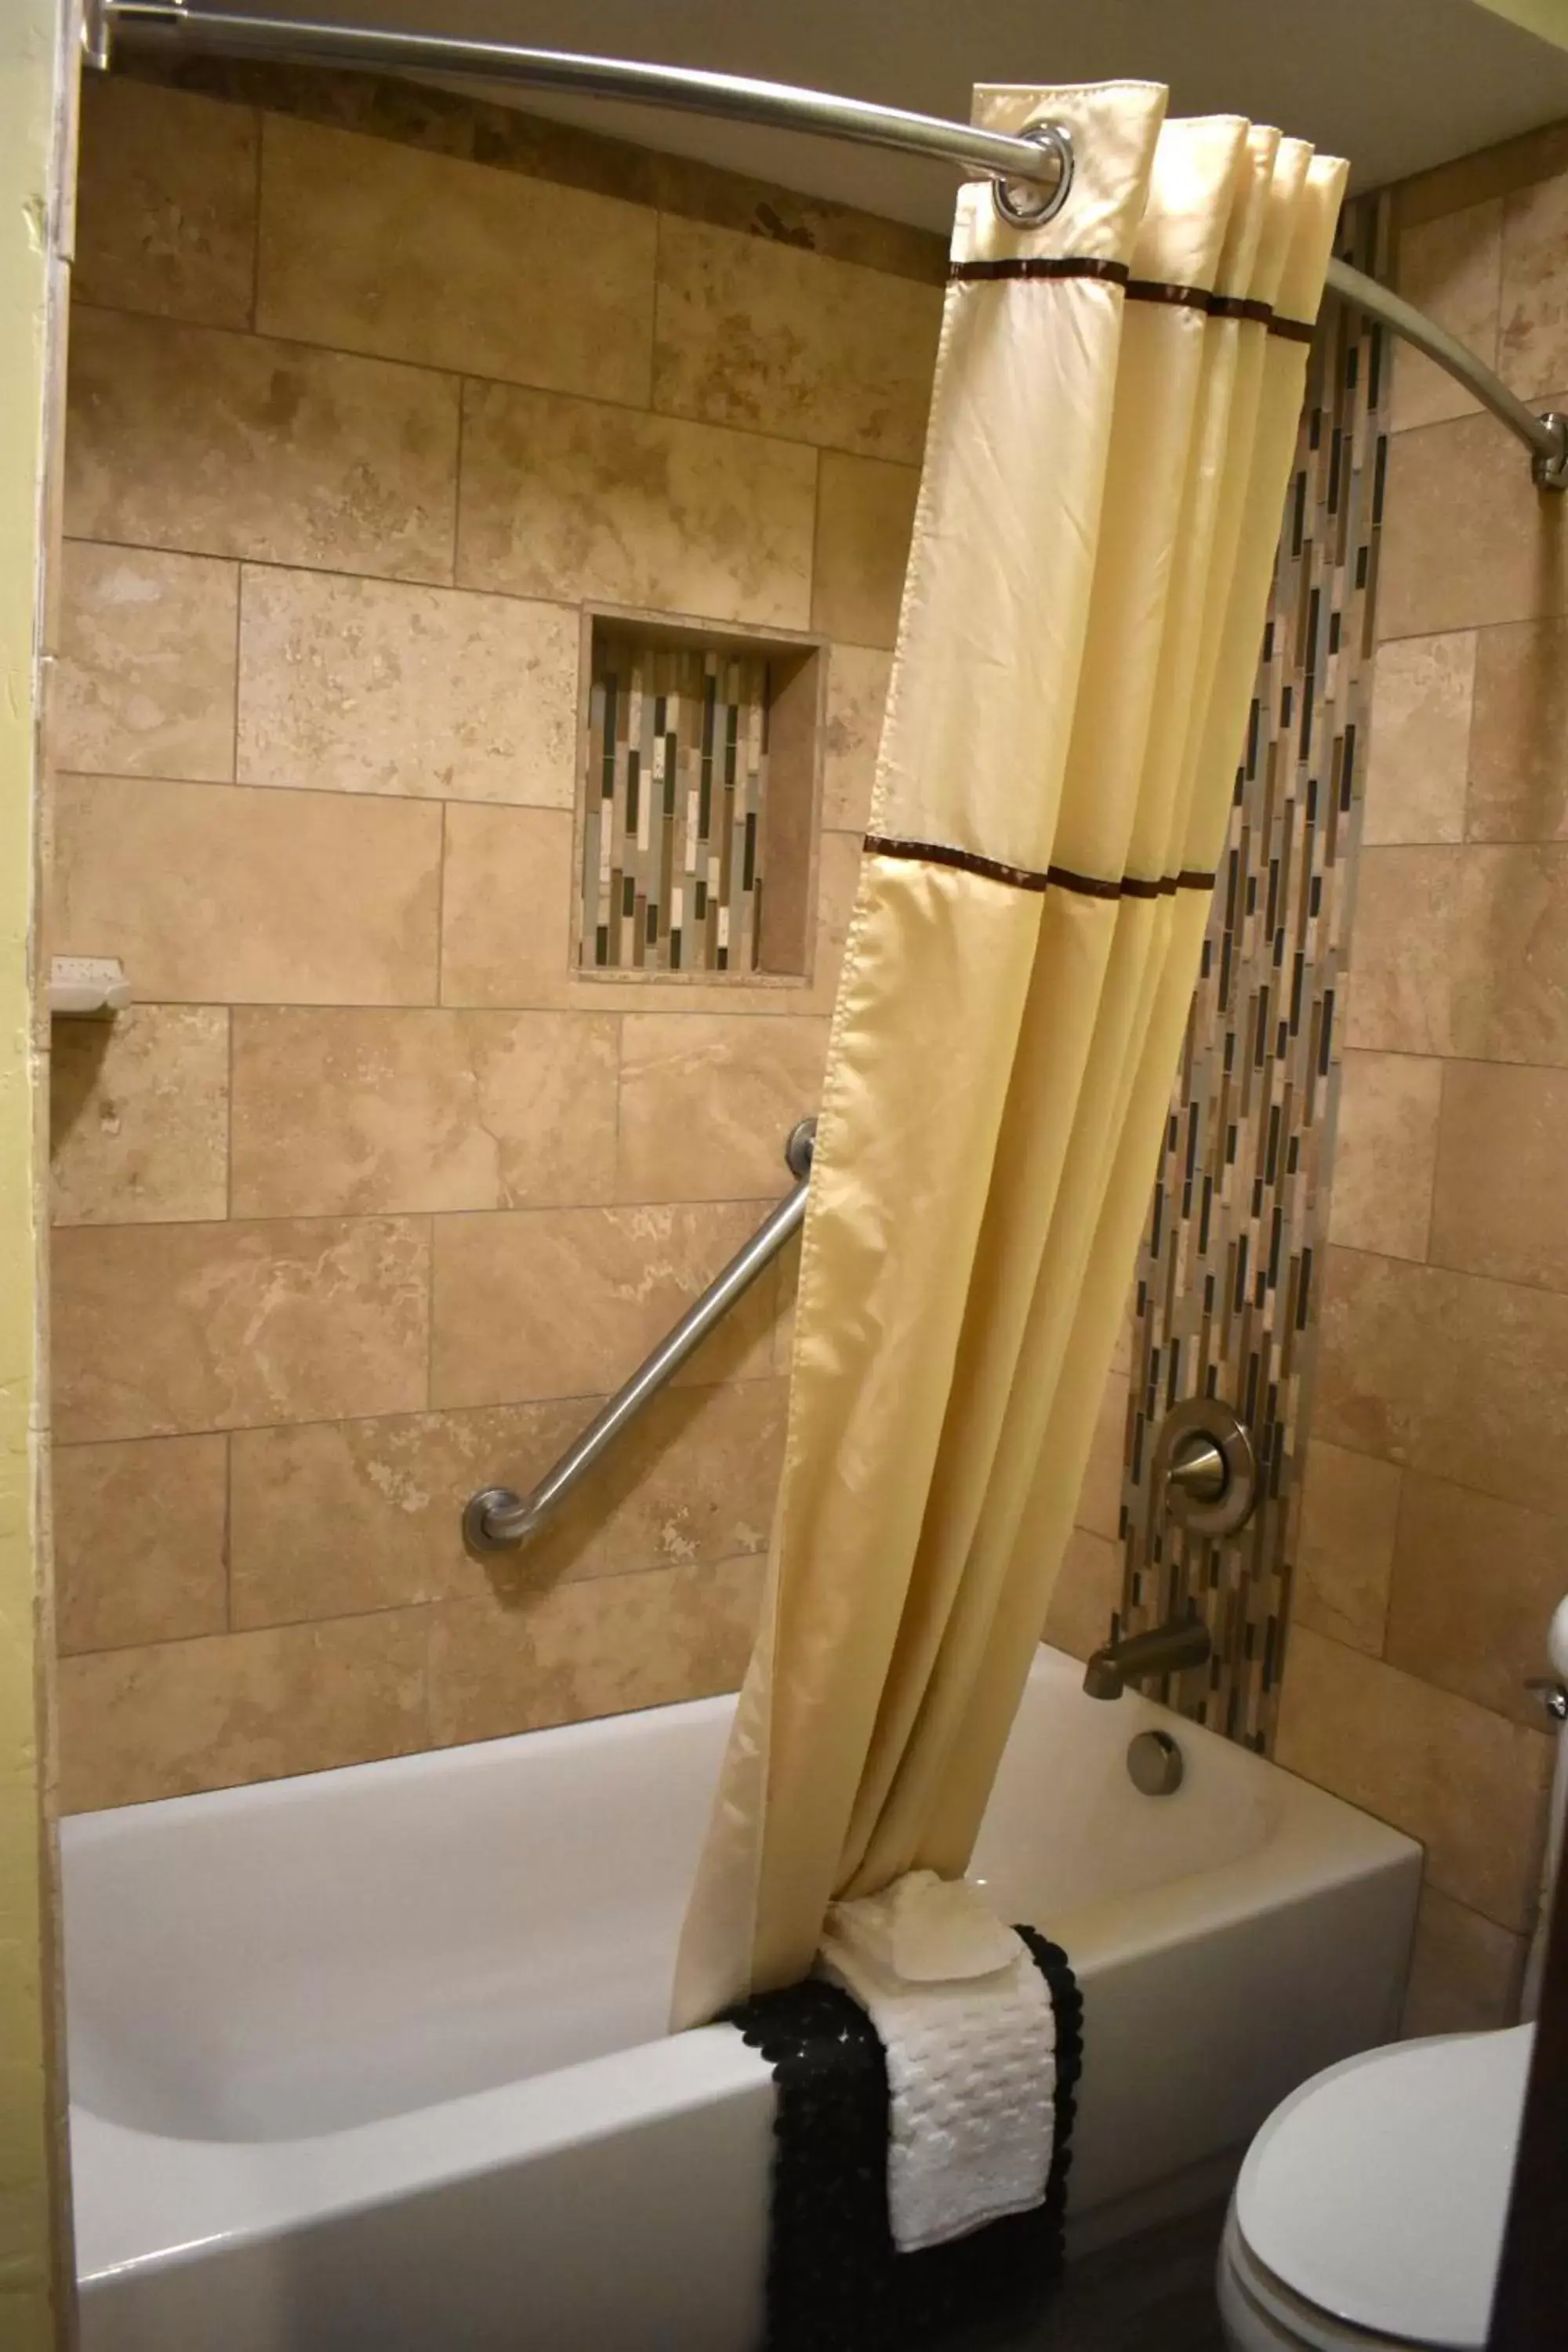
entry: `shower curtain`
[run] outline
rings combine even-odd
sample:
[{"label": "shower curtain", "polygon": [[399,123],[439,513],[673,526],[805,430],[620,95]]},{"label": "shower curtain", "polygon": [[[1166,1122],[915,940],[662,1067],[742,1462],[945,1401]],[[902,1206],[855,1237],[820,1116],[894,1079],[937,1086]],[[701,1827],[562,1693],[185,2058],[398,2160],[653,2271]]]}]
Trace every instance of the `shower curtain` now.
[{"label": "shower curtain", "polygon": [[1141,1232],[1242,744],[1305,373],[1346,167],[1236,117],[1165,121],[1162,87],[981,89],[975,121],[1011,132],[1048,119],[1069,129],[1077,163],[1066,205],[1040,228],[1009,226],[984,183],[962,190],[916,520],[871,815],[833,1027],[801,1261],[786,1449],[760,1636],[743,1689],[679,1958],[674,2021],[684,2025],[809,1971],[829,1900],[875,1891],[912,1868],[963,1872],[1026,1678],[1070,1524]]}]

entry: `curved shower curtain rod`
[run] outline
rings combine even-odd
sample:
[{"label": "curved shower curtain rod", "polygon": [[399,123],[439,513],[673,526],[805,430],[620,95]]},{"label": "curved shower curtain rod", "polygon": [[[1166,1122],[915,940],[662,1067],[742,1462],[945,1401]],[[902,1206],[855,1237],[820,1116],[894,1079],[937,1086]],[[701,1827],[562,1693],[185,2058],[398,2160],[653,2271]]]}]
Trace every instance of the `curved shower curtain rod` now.
[{"label": "curved shower curtain rod", "polygon": [[[82,36],[89,62],[107,68],[117,35],[146,37],[198,52],[350,67],[460,75],[531,88],[707,114],[932,157],[993,179],[1005,215],[1025,226],[1048,219],[1065,197],[1072,173],[1072,147],[1065,132],[1047,125],[1027,137],[1010,136],[876,104],[742,77],[416,32],[236,14],[184,5],[184,0],[87,0]],[[1327,289],[1389,327],[1460,383],[1529,449],[1536,487],[1559,492],[1568,489],[1568,420],[1553,412],[1538,415],[1464,344],[1389,289],[1342,261],[1329,263]]]}]

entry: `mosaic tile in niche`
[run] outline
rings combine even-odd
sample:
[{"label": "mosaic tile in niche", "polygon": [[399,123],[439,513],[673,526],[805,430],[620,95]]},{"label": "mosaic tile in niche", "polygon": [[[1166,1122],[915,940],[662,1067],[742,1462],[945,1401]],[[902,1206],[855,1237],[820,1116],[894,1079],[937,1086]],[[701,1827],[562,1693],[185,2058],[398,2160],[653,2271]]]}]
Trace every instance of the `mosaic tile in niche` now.
[{"label": "mosaic tile in niche", "polygon": [[749,972],[758,963],[758,913],[763,887],[761,829],[768,771],[769,678],[767,660],[688,647],[600,641],[595,645],[583,835],[581,961],[591,968]]}]

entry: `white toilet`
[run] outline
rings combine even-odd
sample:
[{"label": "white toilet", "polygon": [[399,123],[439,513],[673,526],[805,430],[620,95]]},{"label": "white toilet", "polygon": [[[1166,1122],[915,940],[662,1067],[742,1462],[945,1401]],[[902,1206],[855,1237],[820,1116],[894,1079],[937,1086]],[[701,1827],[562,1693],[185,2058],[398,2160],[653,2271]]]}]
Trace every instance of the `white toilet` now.
[{"label": "white toilet", "polygon": [[1453,2352],[1479,2352],[1485,2347],[1534,2028],[1523,2025],[1505,2031],[1409,2042],[1353,2057],[1319,2074],[1280,2105],[1256,2137],[1242,2167],[1227,2220],[1218,2265],[1219,2303],[1226,2340],[1236,2352],[1365,2352],[1374,2347],[1451,2347]]},{"label": "white toilet", "polygon": [[[1279,2105],[1253,2140],[1238,2177],[1218,2258],[1218,2295],[1225,2335],[1234,2352],[1481,2352],[1486,2344],[1535,2028],[1529,2022],[1506,2030],[1405,2042],[1351,2058],[1313,2077]],[[1568,1739],[1559,1739],[1543,1878],[1549,1894],[1560,1861],[1568,1801]],[[1546,1645],[1558,1685],[1568,1685],[1568,1599],[1556,1610]],[[1531,2014],[1545,1939],[1542,1926],[1526,1971],[1525,2011]]]}]

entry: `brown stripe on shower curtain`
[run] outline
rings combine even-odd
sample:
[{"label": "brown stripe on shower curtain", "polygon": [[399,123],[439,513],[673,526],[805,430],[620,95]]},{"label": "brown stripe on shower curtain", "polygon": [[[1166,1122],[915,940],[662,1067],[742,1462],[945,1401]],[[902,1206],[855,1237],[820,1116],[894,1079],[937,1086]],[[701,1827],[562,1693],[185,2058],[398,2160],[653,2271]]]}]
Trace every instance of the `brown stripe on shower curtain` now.
[{"label": "brown stripe on shower curtain", "polygon": [[868,834],[862,844],[867,854],[943,866],[1034,892],[1058,887],[1083,895],[1105,898],[1152,898],[1173,895],[1178,889],[1213,890],[1215,873],[1186,870],[1152,879],[1126,875],[1120,877],[1096,877],[1055,865],[1042,871],[1022,867],[957,847]]},{"label": "brown stripe on shower curtain", "polygon": [[949,282],[962,284],[1027,279],[1097,278],[1121,287],[1127,299],[1194,309],[1214,318],[1233,319],[1262,324],[1270,334],[1310,343],[1315,331],[1313,324],[1278,314],[1270,304],[1260,299],[1218,294],[1197,286],[1131,277],[1126,264],[1091,258],[1057,258],[1027,256],[951,263]]}]

